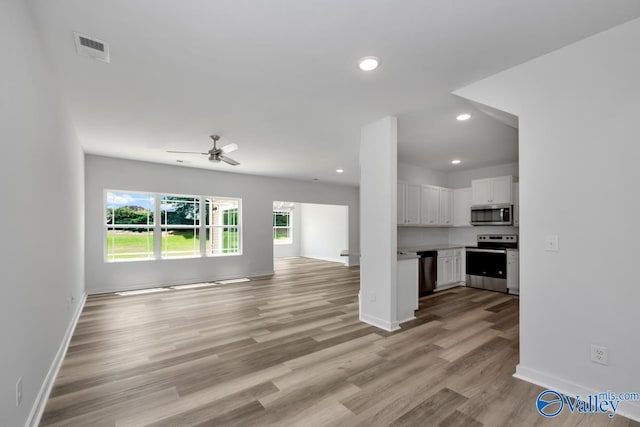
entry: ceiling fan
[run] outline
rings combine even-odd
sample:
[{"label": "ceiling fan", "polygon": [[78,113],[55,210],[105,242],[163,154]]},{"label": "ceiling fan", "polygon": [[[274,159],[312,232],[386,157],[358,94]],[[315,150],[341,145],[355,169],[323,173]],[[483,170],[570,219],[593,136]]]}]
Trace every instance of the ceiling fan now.
[{"label": "ceiling fan", "polygon": [[214,162],[218,162],[222,161],[229,164],[233,166],[239,165],[240,163],[233,159],[232,159],[225,155],[238,149],[238,145],[234,143],[229,144],[224,146],[220,148],[217,148],[217,143],[220,139],[220,136],[216,135],[211,135],[210,137],[213,141],[213,147],[207,152],[195,152],[179,151],[167,150],[168,153],[193,154],[198,154],[205,155],[209,156],[209,160]]}]

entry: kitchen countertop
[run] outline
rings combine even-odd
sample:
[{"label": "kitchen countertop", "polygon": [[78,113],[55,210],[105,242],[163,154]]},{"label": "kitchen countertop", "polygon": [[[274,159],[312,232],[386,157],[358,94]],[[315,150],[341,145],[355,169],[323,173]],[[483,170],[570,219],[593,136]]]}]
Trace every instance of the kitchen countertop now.
[{"label": "kitchen countertop", "polygon": [[460,249],[465,248],[466,245],[462,244],[449,244],[443,243],[445,244],[437,244],[417,246],[405,247],[398,247],[398,252],[406,254],[407,253],[415,253],[425,251],[432,251],[452,249]]},{"label": "kitchen countertop", "polygon": [[405,260],[413,259],[417,259],[420,257],[415,253],[398,253],[397,258],[398,261]]},{"label": "kitchen countertop", "polygon": [[[417,254],[414,252],[410,252],[406,253],[401,251],[398,251],[397,260],[402,260],[415,259],[419,258]],[[343,250],[342,252],[341,250],[340,256],[360,256],[360,252],[351,252],[347,250]]]}]

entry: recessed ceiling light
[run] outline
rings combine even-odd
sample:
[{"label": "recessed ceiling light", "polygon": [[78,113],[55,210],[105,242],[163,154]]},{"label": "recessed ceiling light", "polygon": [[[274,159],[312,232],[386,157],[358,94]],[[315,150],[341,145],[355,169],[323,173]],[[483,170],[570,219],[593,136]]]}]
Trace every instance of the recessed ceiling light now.
[{"label": "recessed ceiling light", "polygon": [[340,174],[344,172],[344,170],[342,169],[336,169],[336,172]]},{"label": "recessed ceiling light", "polygon": [[465,113],[457,116],[457,120],[460,121],[465,121],[469,119],[470,119],[471,115],[467,113]]},{"label": "recessed ceiling light", "polygon": [[461,160],[457,159],[455,159],[450,162],[453,164],[460,164],[461,162]]},{"label": "recessed ceiling light", "polygon": [[366,71],[370,71],[374,70],[378,67],[380,60],[378,57],[372,56],[367,56],[362,58],[358,61],[358,65],[361,70]]}]

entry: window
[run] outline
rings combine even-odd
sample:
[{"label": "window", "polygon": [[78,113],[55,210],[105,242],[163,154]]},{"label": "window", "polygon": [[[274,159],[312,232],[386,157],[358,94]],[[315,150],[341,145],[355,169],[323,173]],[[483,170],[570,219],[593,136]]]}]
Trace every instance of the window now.
[{"label": "window", "polygon": [[206,230],[207,234],[206,243],[206,255],[219,255],[240,254],[240,230],[239,226],[240,216],[240,199],[235,199],[208,198],[205,200],[206,220]]},{"label": "window", "polygon": [[292,214],[291,209],[283,206],[284,202],[274,202],[273,217],[273,238],[274,244],[292,244],[292,229],[291,216]]},{"label": "window", "polygon": [[162,195],[160,199],[161,213],[162,236],[161,245],[161,255],[163,258],[186,257],[194,257],[200,255],[200,241],[199,237],[200,213],[200,197],[191,197]]},{"label": "window", "polygon": [[113,261],[149,259],[154,258],[154,224],[155,200],[153,194],[148,194],[128,192],[114,192],[108,191],[106,195],[105,205],[106,209],[105,223],[106,227],[106,260]]},{"label": "window", "polygon": [[[170,258],[231,255],[241,255],[241,199],[235,199],[185,195],[174,195],[105,190],[105,260],[110,262]],[[206,236],[204,242],[201,236]]]}]

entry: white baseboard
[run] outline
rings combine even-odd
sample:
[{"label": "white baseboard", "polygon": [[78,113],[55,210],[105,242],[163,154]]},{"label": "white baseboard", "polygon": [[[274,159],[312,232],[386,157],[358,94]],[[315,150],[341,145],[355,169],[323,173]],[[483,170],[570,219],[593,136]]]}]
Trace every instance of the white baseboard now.
[{"label": "white baseboard", "polygon": [[56,355],[53,360],[46,377],[37,395],[26,422],[24,426],[37,427],[40,423],[48,398],[67,351],[71,339],[75,330],[78,321],[86,302],[87,294],[84,293],[76,308]]},{"label": "white baseboard", "polygon": [[416,318],[415,316],[411,316],[411,317],[401,320],[398,321],[398,325],[399,323],[400,325],[405,322],[412,321],[410,320],[415,320]]},{"label": "white baseboard", "polygon": [[237,274],[219,276],[214,279],[210,278],[205,279],[201,278],[183,279],[159,283],[160,282],[137,283],[118,287],[100,288],[93,288],[87,289],[87,293],[90,295],[139,290],[153,288],[157,288],[174,286],[200,283],[234,279],[242,277],[252,278],[266,276],[274,275],[274,269],[262,272],[253,272],[246,275],[240,276]]},{"label": "white baseboard", "polygon": [[385,320],[369,315],[360,312],[360,318],[359,316],[360,321],[367,323],[371,325],[390,332],[400,329],[398,322],[389,322]]},{"label": "white baseboard", "polygon": [[[518,364],[516,367],[516,372],[513,377],[532,383],[545,388],[554,390],[566,395],[576,396],[577,395],[583,396],[607,391],[609,390],[597,390],[575,383],[571,381],[544,373]],[[640,421],[640,402],[632,401],[623,401],[616,412],[617,415],[621,415],[636,421]],[[635,392],[638,390],[612,390],[615,392]]]},{"label": "white baseboard", "polygon": [[453,288],[458,287],[464,286],[464,284],[459,282],[455,282],[457,283],[446,284],[448,285],[443,285],[439,287],[436,287],[433,291],[434,293],[437,292]]}]

